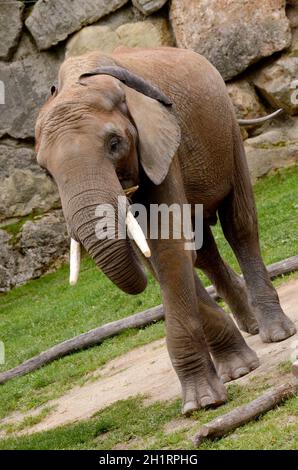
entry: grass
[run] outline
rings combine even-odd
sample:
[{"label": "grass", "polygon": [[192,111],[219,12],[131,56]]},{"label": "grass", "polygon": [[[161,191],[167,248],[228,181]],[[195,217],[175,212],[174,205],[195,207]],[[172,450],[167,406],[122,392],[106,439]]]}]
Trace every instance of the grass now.
[{"label": "grass", "polygon": [[[5,343],[6,355],[6,365],[1,367],[0,371],[6,370],[59,342],[107,322],[115,320],[160,303],[160,294],[156,283],[150,277],[148,287],[144,293],[135,297],[125,295],[113,285],[103,274],[99,273],[91,260],[84,260],[79,282],[76,288],[68,287],[68,267],[66,266],[56,272],[45,276],[0,296],[0,323],[1,327],[0,340]],[[141,330],[130,330],[117,337],[106,340],[103,344],[58,360],[26,376],[14,379],[0,387],[0,419],[15,411],[24,411],[45,403],[62,394],[75,384],[79,384],[90,379],[91,372],[112,358],[124,353],[134,347],[142,345],[164,336],[164,323],[160,322]],[[297,235],[298,231],[298,166],[281,170],[257,183],[255,189],[259,218],[262,250],[265,262],[269,264],[298,253]],[[222,255],[234,268],[239,269],[236,260],[224,238],[219,227],[214,227],[214,233]],[[167,405],[161,405],[167,410]]]},{"label": "grass", "polygon": [[[32,449],[87,449],[108,450],[116,448],[125,449],[194,449],[191,438],[197,432],[201,425],[217,416],[251,400],[267,388],[266,384],[258,384],[251,387],[242,387],[238,385],[230,385],[228,389],[230,402],[216,410],[202,410],[195,413],[191,418],[185,419],[180,417],[180,401],[176,400],[172,402],[157,402],[149,406],[144,406],[142,397],[120,401],[95,414],[90,420],[61,427],[41,433],[18,437],[11,437],[0,441],[0,449],[19,449],[23,450]],[[239,450],[248,449],[255,450],[298,449],[298,397],[295,397],[255,421],[237,429],[237,431],[219,440],[213,441],[208,440],[201,445],[201,449],[230,449]],[[180,428],[176,425],[172,430],[170,426],[172,422],[184,425]]]},{"label": "grass", "polygon": [[[298,255],[298,165],[294,167],[277,171],[273,174],[262,179],[254,186],[254,192],[257,204],[261,247],[263,258],[266,264],[270,264],[294,255]],[[221,228],[217,225],[214,230],[215,237],[223,257],[236,269],[238,269],[238,264],[226,241],[222,235]]]},{"label": "grass", "polygon": [[0,427],[0,431],[6,432],[4,433],[8,435],[11,434],[18,433],[25,430],[26,428],[30,428],[35,425],[36,425],[45,419],[45,417],[49,415],[54,408],[53,406],[46,406],[40,411],[32,415],[27,416],[17,424],[16,423],[12,423],[2,424]]}]

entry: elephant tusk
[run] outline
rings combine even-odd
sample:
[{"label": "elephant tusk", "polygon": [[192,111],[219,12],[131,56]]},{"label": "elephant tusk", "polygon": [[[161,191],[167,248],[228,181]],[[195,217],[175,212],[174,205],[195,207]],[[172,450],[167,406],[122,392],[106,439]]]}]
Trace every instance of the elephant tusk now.
[{"label": "elephant tusk", "polygon": [[237,121],[240,126],[245,126],[256,125],[261,124],[277,116],[283,112],[283,109],[280,108],[272,113],[272,114],[258,118],[252,119],[238,119]]},{"label": "elephant tusk", "polygon": [[139,224],[133,215],[129,210],[126,217],[126,223],[128,232],[131,238],[133,239],[140,250],[145,257],[148,258],[151,256],[151,252],[144,234]]},{"label": "elephant tusk", "polygon": [[133,186],[129,188],[125,189],[124,190],[125,195],[128,197],[132,196],[139,188],[139,186],[137,185],[135,186]]},{"label": "elephant tusk", "polygon": [[77,283],[79,275],[80,269],[81,247],[80,243],[79,243],[71,237],[70,252],[70,274],[69,281],[70,285],[74,285]]}]

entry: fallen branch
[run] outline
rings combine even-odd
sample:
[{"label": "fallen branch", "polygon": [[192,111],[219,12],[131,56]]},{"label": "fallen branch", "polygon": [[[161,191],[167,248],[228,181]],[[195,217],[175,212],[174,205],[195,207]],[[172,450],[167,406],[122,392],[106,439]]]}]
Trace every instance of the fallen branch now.
[{"label": "fallen branch", "polygon": [[[52,347],[48,350],[37,355],[16,367],[4,372],[0,373],[0,385],[15,377],[24,375],[39,368],[44,365],[64,356],[79,350],[87,348],[100,343],[107,338],[114,336],[129,328],[141,328],[164,318],[163,306],[160,305],[130,316],[120,320],[109,323],[86,332]],[[271,277],[275,277],[298,269],[298,256],[294,256],[283,261],[268,266],[268,271]],[[209,286],[207,290],[210,296],[215,299],[219,298],[213,286]]]},{"label": "fallen branch", "polygon": [[35,356],[16,367],[7,371],[0,373],[0,384],[2,384],[14,377],[24,375],[46,364],[71,353],[100,343],[107,338],[114,336],[129,328],[140,328],[151,323],[158,321],[164,318],[162,306],[158,306],[117,321],[111,322],[70,339],[56,345],[46,351]]},{"label": "fallen branch", "polygon": [[[298,270],[298,256],[293,256],[291,257],[286,259],[272,264],[266,267],[269,274],[271,279],[275,279],[275,278]],[[216,300],[220,298],[216,291],[215,287],[212,285],[207,288],[207,290],[210,296]],[[240,277],[243,278],[243,276]]]},{"label": "fallen branch", "polygon": [[196,446],[198,446],[206,439],[213,439],[220,438],[239,427],[255,419],[261,415],[275,407],[282,402],[298,393],[298,382],[291,384],[285,384],[272,388],[256,399],[245,405],[240,406],[229,412],[203,425],[199,432],[194,436],[193,441]]}]

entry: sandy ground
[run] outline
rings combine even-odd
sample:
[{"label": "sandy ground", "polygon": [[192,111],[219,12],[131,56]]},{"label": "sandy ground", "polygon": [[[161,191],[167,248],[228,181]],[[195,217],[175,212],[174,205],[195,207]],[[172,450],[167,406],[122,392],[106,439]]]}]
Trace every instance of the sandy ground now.
[{"label": "sandy ground", "polygon": [[[101,409],[117,401],[141,394],[147,396],[147,402],[173,399],[180,396],[180,386],[177,378],[173,370],[168,356],[164,338],[131,351],[111,361],[106,365],[95,372],[93,380],[80,387],[76,386],[63,396],[46,404],[54,409],[39,423],[23,432],[28,433],[48,430],[52,428],[88,418]],[[298,351],[298,334],[280,343],[263,344],[258,336],[244,335],[248,343],[258,354],[261,363],[260,367],[246,376],[234,381],[240,384],[246,383],[252,379],[264,375],[268,376],[281,362],[291,359]],[[290,318],[298,325],[298,280],[293,280],[279,287],[278,291],[282,306]],[[19,422],[26,416],[37,414],[43,408],[39,408],[32,413],[21,415],[15,415],[0,421],[0,425]],[[274,380],[278,382],[278,376]]]}]

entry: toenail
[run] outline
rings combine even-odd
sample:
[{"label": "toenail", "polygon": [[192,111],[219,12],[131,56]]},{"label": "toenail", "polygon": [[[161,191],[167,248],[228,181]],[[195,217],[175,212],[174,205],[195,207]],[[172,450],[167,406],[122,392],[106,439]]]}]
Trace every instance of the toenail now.
[{"label": "toenail", "polygon": [[220,375],[222,376],[220,377],[223,383],[224,383],[228,382],[232,380],[230,376],[227,374],[222,374],[224,375]]},{"label": "toenail", "polygon": [[239,367],[241,368],[236,369],[233,375],[234,375],[234,378],[238,378],[249,373],[249,369],[246,367]]},{"label": "toenail", "polygon": [[182,412],[184,415],[188,415],[197,410],[198,410],[199,407],[197,402],[195,401],[190,401],[186,403],[185,403],[183,407]]},{"label": "toenail", "polygon": [[214,404],[214,399],[211,398],[213,397],[207,396],[202,398],[201,399],[201,405],[202,407],[206,407]]}]

